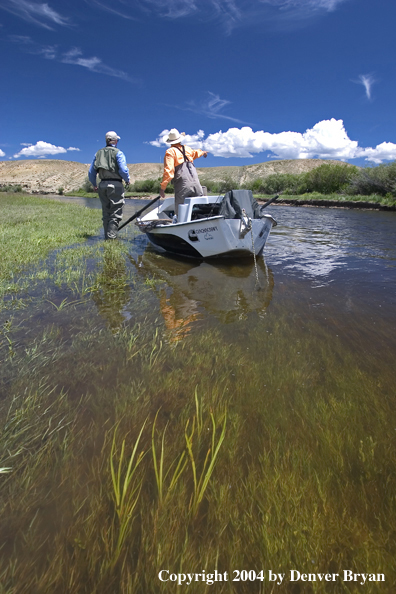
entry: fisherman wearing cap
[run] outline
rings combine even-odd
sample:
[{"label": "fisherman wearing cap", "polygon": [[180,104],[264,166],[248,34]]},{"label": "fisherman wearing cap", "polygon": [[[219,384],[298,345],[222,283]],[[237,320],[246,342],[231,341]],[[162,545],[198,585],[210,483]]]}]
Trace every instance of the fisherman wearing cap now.
[{"label": "fisherman wearing cap", "polygon": [[171,144],[171,147],[166,151],[164,159],[164,171],[162,180],[160,186],[160,194],[163,199],[165,196],[165,189],[172,178],[175,192],[175,214],[178,215],[178,206],[184,202],[184,198],[188,197],[203,196],[203,190],[198,178],[197,172],[193,163],[194,160],[202,156],[207,157],[207,151],[195,150],[181,144],[181,140],[185,135],[185,133],[181,133],[176,129],[171,129],[165,142]]},{"label": "fisherman wearing cap", "polygon": [[[123,152],[117,148],[117,144],[120,138],[113,130],[106,133],[106,147],[99,150],[96,154],[90,167],[88,177],[95,190],[98,190],[102,206],[102,215],[105,239],[116,239],[119,224],[122,218],[122,213],[124,202],[124,188],[122,180],[129,184],[130,178],[125,156]],[[99,188],[96,184],[96,177],[98,173],[100,179]]]}]

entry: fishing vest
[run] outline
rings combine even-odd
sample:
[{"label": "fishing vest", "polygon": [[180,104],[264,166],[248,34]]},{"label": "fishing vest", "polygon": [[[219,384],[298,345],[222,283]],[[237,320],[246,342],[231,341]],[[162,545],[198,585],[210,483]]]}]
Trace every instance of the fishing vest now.
[{"label": "fishing vest", "polygon": [[99,177],[101,180],[106,179],[118,179],[123,180],[119,173],[119,170],[117,160],[117,154],[120,150],[115,147],[111,146],[107,146],[99,150],[96,154],[95,160],[94,167],[98,172]]}]

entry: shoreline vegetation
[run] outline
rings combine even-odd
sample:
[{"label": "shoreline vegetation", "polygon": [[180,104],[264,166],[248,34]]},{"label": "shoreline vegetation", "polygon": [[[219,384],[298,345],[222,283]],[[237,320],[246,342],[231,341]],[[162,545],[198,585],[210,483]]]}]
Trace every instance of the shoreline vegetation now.
[{"label": "shoreline vegetation", "polygon": [[[279,204],[290,204],[298,206],[322,206],[352,208],[365,208],[387,210],[396,210],[396,162],[361,168],[346,163],[328,162],[322,163],[307,171],[293,173],[289,171],[296,171],[296,164],[284,160],[270,165],[276,166],[276,172],[268,174],[263,167],[266,163],[256,166],[248,166],[244,168],[226,167],[198,169],[201,184],[206,187],[208,194],[221,195],[232,189],[249,189],[259,201],[264,201],[276,194],[282,194],[278,201]],[[146,198],[160,194],[160,178],[156,177],[157,173],[150,172],[150,178],[137,180],[125,188],[125,198]],[[80,197],[92,197],[97,195],[87,177],[79,190],[67,191],[61,185],[55,194]],[[2,185],[0,191],[19,192],[23,190],[23,185]],[[174,190],[171,184],[166,189],[166,194],[172,194]],[[246,172],[250,167],[257,167],[257,171],[251,170],[248,176]],[[64,183],[67,188],[71,183]]]},{"label": "shoreline vegetation", "polygon": [[[265,200],[276,194],[283,194],[278,203],[309,206],[340,206],[354,208],[379,208],[392,210],[396,208],[396,162],[362,169],[345,163],[324,163],[307,172],[299,173],[273,173],[264,177],[255,177],[246,182],[228,172],[224,172],[221,179],[212,179],[201,172],[200,179],[202,185],[206,187],[208,193],[214,195],[223,194],[232,189],[247,189],[252,191],[254,196],[260,200]],[[136,193],[147,192],[151,194],[159,194],[160,180],[147,179],[135,182],[128,187],[126,195],[131,197]],[[93,189],[87,180],[81,191],[88,191]],[[173,193],[173,188],[170,184],[167,189],[167,193]]]},{"label": "shoreline vegetation", "polygon": [[[285,195],[281,195],[273,205],[308,206],[319,206],[345,208],[354,208],[396,211],[396,199],[383,197],[378,195],[363,196],[359,195],[345,196],[335,194],[327,195],[316,193],[312,193],[293,197]],[[145,199],[149,200],[155,197],[157,194],[142,192],[131,192],[125,191],[125,199]],[[68,197],[75,197],[94,198],[98,197],[96,193],[90,192],[78,191],[65,194]],[[255,199],[263,203],[272,198],[275,194],[253,194]]]}]

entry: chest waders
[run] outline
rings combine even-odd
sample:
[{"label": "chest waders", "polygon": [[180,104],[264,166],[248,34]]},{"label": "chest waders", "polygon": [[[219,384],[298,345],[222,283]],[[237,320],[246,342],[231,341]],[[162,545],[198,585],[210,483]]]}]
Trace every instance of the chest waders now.
[{"label": "chest waders", "polygon": [[175,191],[175,214],[178,214],[178,206],[184,202],[184,198],[188,197],[203,196],[203,190],[199,180],[195,165],[187,159],[184,146],[182,148],[175,146],[175,148],[181,151],[184,158],[184,162],[176,166],[174,176],[173,183]]},{"label": "chest waders", "polygon": [[102,216],[105,239],[116,239],[118,227],[121,221],[124,202],[124,189],[119,171],[117,160],[117,154],[120,150],[111,146],[107,146],[97,152],[94,166],[98,173],[100,180],[98,191],[102,206]]}]

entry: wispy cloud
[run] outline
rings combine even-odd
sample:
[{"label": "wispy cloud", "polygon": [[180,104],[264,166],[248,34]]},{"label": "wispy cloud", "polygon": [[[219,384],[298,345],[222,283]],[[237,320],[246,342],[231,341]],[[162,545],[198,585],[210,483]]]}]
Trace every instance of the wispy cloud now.
[{"label": "wispy cloud", "polygon": [[21,143],[21,146],[25,146],[18,153],[14,154],[14,158],[25,157],[29,157],[44,158],[49,155],[55,155],[67,153],[69,151],[79,151],[80,149],[74,147],[70,147],[67,149],[63,147],[54,145],[50,143],[43,141],[39,141],[34,145],[27,143]]},{"label": "wispy cloud", "polygon": [[[303,159],[314,158],[348,160],[364,158],[368,161],[379,163],[383,161],[396,159],[396,143],[383,142],[375,147],[362,148],[358,146],[358,142],[350,139],[345,129],[343,120],[332,119],[319,122],[303,133],[287,131],[276,133],[269,133],[261,130],[255,132],[249,127],[231,128],[225,132],[220,131],[206,136],[201,129],[196,135],[186,136],[183,142],[195,148],[200,148],[220,157],[235,157],[246,158],[262,152],[271,152],[273,158],[284,159]],[[159,135],[157,139],[149,143],[154,146],[159,147],[166,146],[165,140],[169,131],[164,129]]]},{"label": "wispy cloud", "polygon": [[259,22],[263,23],[268,22],[272,27],[275,25],[293,27],[300,26],[309,19],[320,14],[335,10],[340,4],[351,0],[198,0],[151,0],[143,0],[133,3],[121,0],[85,0],[106,10],[115,11],[125,18],[131,18],[132,15],[136,16],[140,13],[161,18],[174,20],[191,17],[199,19],[203,22],[214,20],[218,22],[227,33],[242,25]]},{"label": "wispy cloud", "polygon": [[[193,0],[189,1],[187,0],[169,0],[165,2],[162,0],[140,0],[140,7],[143,11],[157,14],[158,16],[167,18],[174,19],[190,16],[199,12],[198,3]],[[206,1],[204,0],[200,0],[200,4]]]},{"label": "wispy cloud", "polygon": [[112,68],[103,63],[101,59],[95,56],[88,58],[83,57],[82,51],[78,48],[73,48],[65,53],[59,58],[62,63],[77,65],[86,68],[92,72],[98,73],[122,79],[129,82],[138,82],[124,71]]},{"label": "wispy cloud", "polygon": [[31,2],[27,0],[2,0],[0,4],[0,8],[9,12],[17,16],[26,21],[47,29],[52,30],[54,29],[54,25],[65,26],[71,26],[71,22],[70,18],[62,15],[54,10],[46,3],[41,3]]},{"label": "wispy cloud", "polygon": [[133,83],[138,83],[138,80],[134,78],[127,73],[104,64],[100,58],[96,56],[88,57],[84,57],[82,50],[75,47],[65,52],[60,51],[57,45],[43,45],[37,43],[27,36],[9,35],[10,41],[19,45],[22,50],[32,54],[40,55],[46,59],[53,60],[66,64],[76,65],[87,69],[92,72],[118,78]]},{"label": "wispy cloud", "polygon": [[185,111],[190,111],[207,117],[211,119],[216,119],[220,118],[242,124],[246,123],[245,121],[229,116],[223,113],[223,109],[232,104],[230,100],[222,99],[218,95],[209,91],[207,93],[207,97],[200,102],[193,100],[188,101],[183,105],[170,105],[170,107]]},{"label": "wispy cloud", "polygon": [[114,9],[114,4],[106,4],[106,2],[102,2],[98,0],[89,0],[89,3],[99,8],[116,15],[126,19],[133,20],[137,20],[137,17],[135,17],[131,15],[126,13],[125,10],[121,10],[121,7],[118,11],[115,7]]},{"label": "wispy cloud", "polygon": [[372,74],[362,74],[364,75],[359,75],[358,80],[353,80],[355,83],[363,85],[365,89],[367,99],[371,101],[372,95],[371,90],[373,85],[376,81]]}]

